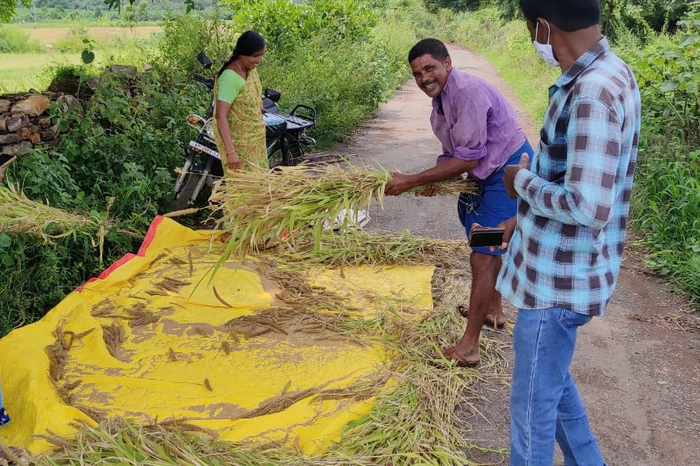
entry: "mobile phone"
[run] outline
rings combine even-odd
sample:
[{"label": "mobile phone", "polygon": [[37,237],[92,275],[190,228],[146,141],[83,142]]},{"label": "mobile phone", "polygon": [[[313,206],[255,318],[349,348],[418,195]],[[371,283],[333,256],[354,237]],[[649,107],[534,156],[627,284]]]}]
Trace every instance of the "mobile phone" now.
[{"label": "mobile phone", "polygon": [[16,156],[6,155],[8,154],[3,154],[1,155],[0,156],[0,169],[4,169],[5,168],[16,159]]},{"label": "mobile phone", "polygon": [[500,246],[503,241],[503,235],[505,230],[502,228],[483,228],[472,229],[469,239],[469,247],[479,247]]}]

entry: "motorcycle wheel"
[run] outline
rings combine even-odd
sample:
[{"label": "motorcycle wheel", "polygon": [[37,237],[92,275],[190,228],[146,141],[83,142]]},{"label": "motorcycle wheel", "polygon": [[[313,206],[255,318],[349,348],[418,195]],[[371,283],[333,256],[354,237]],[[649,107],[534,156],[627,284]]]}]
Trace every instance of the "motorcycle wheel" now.
[{"label": "motorcycle wheel", "polygon": [[196,188],[197,184],[197,177],[189,174],[185,180],[179,192],[177,193],[174,204],[175,211],[187,209],[191,206],[189,202]]},{"label": "motorcycle wheel", "polygon": [[292,165],[296,165],[300,163],[304,158],[304,154],[303,149],[297,139],[289,144],[289,151],[291,163]]},{"label": "motorcycle wheel", "polygon": [[281,149],[279,149],[268,157],[269,168],[274,168],[279,166],[284,165],[284,158],[283,153]]}]

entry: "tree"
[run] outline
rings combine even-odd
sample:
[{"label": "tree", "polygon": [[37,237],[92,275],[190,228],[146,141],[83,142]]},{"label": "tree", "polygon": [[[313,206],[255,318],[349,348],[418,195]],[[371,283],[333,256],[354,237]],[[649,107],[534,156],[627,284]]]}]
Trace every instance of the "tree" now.
[{"label": "tree", "polygon": [[[0,21],[5,22],[9,22],[15,14],[17,6],[23,6],[28,7],[32,5],[32,0],[0,0]],[[122,0],[104,0],[109,9],[116,9],[121,12]],[[57,2],[52,2],[37,0],[35,5],[38,7],[44,6],[49,7],[62,6],[55,3]],[[188,14],[194,7],[194,0],[183,0]],[[137,0],[128,0],[128,4],[133,7]]]},{"label": "tree", "polygon": [[31,3],[30,0],[0,0],[0,20],[4,22],[9,22],[13,15],[15,14],[18,3],[23,6],[29,7]]},{"label": "tree", "polygon": [[[122,0],[105,0],[105,4],[107,4],[110,9],[115,9],[121,11]],[[183,0],[186,8],[186,13],[188,13],[194,9],[194,0]],[[133,7],[137,0],[128,0],[130,6]],[[11,0],[0,0],[1,1],[13,1]]]}]

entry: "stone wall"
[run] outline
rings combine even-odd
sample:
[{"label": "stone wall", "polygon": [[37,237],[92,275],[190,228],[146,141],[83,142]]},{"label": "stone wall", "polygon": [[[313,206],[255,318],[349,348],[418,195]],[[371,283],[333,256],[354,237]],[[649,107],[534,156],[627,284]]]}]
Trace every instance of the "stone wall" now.
[{"label": "stone wall", "polygon": [[52,118],[49,109],[50,103],[57,103],[59,110],[65,111],[69,106],[79,104],[78,100],[71,95],[62,93],[29,91],[29,93],[9,94],[0,96],[0,150],[1,154],[18,155],[26,155],[33,147],[43,144],[56,144],[60,133],[60,123],[57,118]]}]

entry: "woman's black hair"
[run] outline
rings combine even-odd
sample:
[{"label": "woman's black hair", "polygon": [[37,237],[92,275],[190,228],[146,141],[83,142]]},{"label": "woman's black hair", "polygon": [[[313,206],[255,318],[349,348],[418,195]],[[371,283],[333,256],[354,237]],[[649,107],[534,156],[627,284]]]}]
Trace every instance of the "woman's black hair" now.
[{"label": "woman's black hair", "polygon": [[534,25],[536,22],[537,18],[542,18],[558,27],[564,31],[571,32],[590,27],[599,24],[601,14],[599,0],[520,0],[520,8],[524,16],[528,20]]},{"label": "woman's black hair", "polygon": [[428,38],[420,41],[411,48],[408,55],[408,60],[409,64],[415,59],[426,54],[430,54],[432,58],[441,62],[444,62],[449,55],[448,51],[443,42],[433,38]]},{"label": "woman's black hair", "polygon": [[253,30],[248,30],[242,34],[237,40],[236,45],[231,56],[222,66],[218,72],[217,77],[221,75],[226,68],[236,59],[241,56],[251,56],[265,49],[265,40],[260,34]]}]

